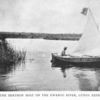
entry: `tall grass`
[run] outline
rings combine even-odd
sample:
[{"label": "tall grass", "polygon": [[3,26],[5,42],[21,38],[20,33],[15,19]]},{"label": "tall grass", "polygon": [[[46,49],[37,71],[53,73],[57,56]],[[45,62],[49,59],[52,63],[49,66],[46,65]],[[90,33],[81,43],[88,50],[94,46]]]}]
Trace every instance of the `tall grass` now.
[{"label": "tall grass", "polygon": [[24,51],[15,51],[9,44],[5,39],[4,41],[0,41],[0,64],[15,64],[21,61],[24,61],[26,56],[26,52]]}]

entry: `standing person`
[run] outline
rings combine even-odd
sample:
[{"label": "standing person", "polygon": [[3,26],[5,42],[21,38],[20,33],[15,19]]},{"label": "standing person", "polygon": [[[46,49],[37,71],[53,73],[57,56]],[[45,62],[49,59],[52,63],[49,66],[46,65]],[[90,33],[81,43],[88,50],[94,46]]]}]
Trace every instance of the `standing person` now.
[{"label": "standing person", "polygon": [[67,47],[64,47],[63,52],[62,50],[61,56],[65,56],[66,54]]}]

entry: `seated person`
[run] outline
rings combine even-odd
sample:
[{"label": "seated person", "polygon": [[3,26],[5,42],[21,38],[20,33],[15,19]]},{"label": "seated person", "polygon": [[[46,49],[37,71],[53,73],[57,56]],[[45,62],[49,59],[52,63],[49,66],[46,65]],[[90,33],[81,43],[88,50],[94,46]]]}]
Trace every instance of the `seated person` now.
[{"label": "seated person", "polygon": [[67,47],[64,47],[63,52],[62,50],[61,56],[66,56],[66,53]]}]

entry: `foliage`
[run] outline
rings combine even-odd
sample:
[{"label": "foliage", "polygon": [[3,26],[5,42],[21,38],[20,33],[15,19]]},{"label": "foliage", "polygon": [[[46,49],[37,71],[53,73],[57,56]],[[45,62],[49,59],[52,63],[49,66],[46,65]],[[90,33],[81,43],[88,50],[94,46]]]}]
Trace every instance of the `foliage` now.
[{"label": "foliage", "polygon": [[0,41],[0,63],[2,64],[6,63],[4,64],[11,64],[9,63],[14,64],[15,64],[19,62],[20,61],[21,61],[25,60],[26,52],[24,51],[16,51],[8,44],[6,40],[2,41]]}]

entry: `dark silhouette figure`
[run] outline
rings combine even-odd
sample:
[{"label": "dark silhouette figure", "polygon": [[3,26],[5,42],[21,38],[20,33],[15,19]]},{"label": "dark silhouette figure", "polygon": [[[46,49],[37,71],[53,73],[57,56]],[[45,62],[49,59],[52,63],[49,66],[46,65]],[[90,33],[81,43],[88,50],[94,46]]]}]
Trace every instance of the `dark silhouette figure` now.
[{"label": "dark silhouette figure", "polygon": [[66,54],[67,47],[64,47],[63,51],[61,52],[61,56],[65,56]]}]

